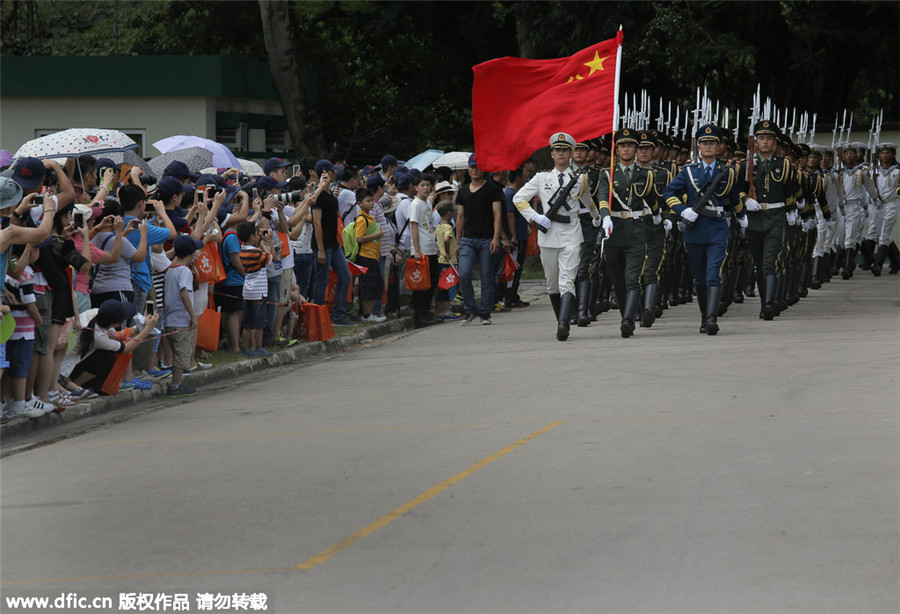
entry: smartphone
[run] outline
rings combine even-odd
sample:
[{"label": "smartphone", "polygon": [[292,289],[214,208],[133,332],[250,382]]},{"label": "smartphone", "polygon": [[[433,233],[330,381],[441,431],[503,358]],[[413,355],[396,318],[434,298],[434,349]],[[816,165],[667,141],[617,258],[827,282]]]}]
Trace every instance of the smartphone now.
[{"label": "smartphone", "polygon": [[201,204],[205,202],[206,196],[206,192],[203,188],[198,188],[197,191],[198,199],[198,203],[200,203]]},{"label": "smartphone", "polygon": [[44,196],[40,194],[33,196],[33,204],[38,205],[43,205],[44,203]]},{"label": "smartphone", "polygon": [[80,229],[84,227],[84,217],[83,213],[79,212],[75,212],[73,215],[73,226],[76,230]]},{"label": "smartphone", "polygon": [[292,170],[293,176],[299,176],[300,169],[300,165],[293,165]]},{"label": "smartphone", "polygon": [[254,202],[259,197],[259,193],[257,188],[253,188],[252,191],[252,198]]},{"label": "smartphone", "polygon": [[145,314],[150,315],[154,314],[155,308],[155,302],[149,299],[146,303],[145,308]]}]

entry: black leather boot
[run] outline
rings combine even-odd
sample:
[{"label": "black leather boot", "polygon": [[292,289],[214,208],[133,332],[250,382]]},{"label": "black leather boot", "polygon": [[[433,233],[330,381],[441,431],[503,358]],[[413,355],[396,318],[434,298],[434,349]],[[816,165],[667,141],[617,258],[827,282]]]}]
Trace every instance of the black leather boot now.
[{"label": "black leather boot", "polygon": [[559,321],[561,294],[550,294],[549,296],[551,304],[553,308],[555,319]]},{"label": "black leather boot", "polygon": [[564,341],[568,339],[570,329],[569,322],[575,301],[575,297],[572,293],[566,292],[560,296],[560,309],[558,321],[558,326],[556,336],[559,341]]},{"label": "black leather boot", "polygon": [[845,253],[843,267],[840,272],[842,279],[847,280],[851,278],[853,273],[853,268],[855,265],[855,250],[852,248],[846,248]]},{"label": "black leather boot", "polygon": [[863,262],[860,266],[860,269],[867,271],[871,269],[871,266],[874,261],[873,251],[874,249],[874,241],[868,240],[863,240],[859,246],[859,252],[863,257]]},{"label": "black leather boot", "polygon": [[575,290],[575,296],[573,308],[570,312],[569,323],[570,326],[576,326],[578,321],[578,315],[577,311],[580,304],[580,296],[579,298],[580,286],[577,282],[574,284]]},{"label": "black leather boot", "polygon": [[717,308],[717,316],[720,317],[724,316],[729,306],[731,294],[730,289],[730,284],[732,281],[732,275],[727,273],[723,273],[720,299]]},{"label": "black leather boot", "polygon": [[748,263],[747,266],[744,290],[744,293],[746,297],[752,298],[756,296],[755,288],[758,284],[762,288],[762,283],[757,279],[757,275],[754,267]]},{"label": "black leather boot", "polygon": [[589,305],[589,309],[590,319],[592,322],[597,321],[598,314],[601,313],[599,303],[598,303],[600,296],[600,282],[599,278],[590,280]]},{"label": "black leather boot", "polygon": [[882,245],[878,245],[873,255],[873,262],[871,268],[872,275],[877,277],[880,276],[882,271],[884,262],[887,255],[887,246]]},{"label": "black leather boot", "polygon": [[798,279],[798,271],[794,268],[786,270],[785,277],[785,287],[784,298],[786,305],[791,306],[797,303],[799,300],[795,290]]},{"label": "black leather boot", "polygon": [[808,258],[803,261],[800,271],[800,275],[797,284],[797,290],[796,295],[800,298],[806,298],[808,295],[808,286],[811,268],[811,263]]},{"label": "black leather boot", "polygon": [[775,315],[777,316],[788,308],[788,303],[784,300],[785,288],[785,276],[784,272],[781,272],[776,275],[776,287],[773,301],[772,301],[777,311]]},{"label": "black leather boot", "polygon": [[777,279],[775,275],[767,275],[764,279],[764,301],[762,314],[764,320],[770,321],[778,314],[778,310],[774,303],[777,290]]},{"label": "black leather boot", "polygon": [[834,253],[830,250],[823,255],[819,279],[823,284],[830,283],[832,275],[832,265],[834,257]]},{"label": "black leather boot", "polygon": [[640,292],[637,290],[631,290],[627,292],[625,299],[625,305],[623,310],[623,317],[620,328],[621,335],[624,339],[632,336],[635,328],[634,319],[634,315],[638,307],[640,300]]},{"label": "black leather boot", "polygon": [[841,268],[846,259],[846,248],[838,248],[837,252],[834,256],[832,263],[831,275],[836,276],[841,275]]},{"label": "black leather boot", "polygon": [[699,329],[700,334],[707,334],[708,308],[708,288],[704,286],[696,286],[696,291],[701,317],[701,325]]},{"label": "black leather boot", "polygon": [[591,318],[589,309],[591,296],[590,280],[586,279],[577,284],[577,301],[578,305],[577,326],[582,327],[588,326],[591,322]]},{"label": "black leather boot", "polygon": [[732,302],[736,304],[742,304],[744,300],[744,296],[742,290],[745,284],[745,274],[746,268],[743,263],[738,263],[735,269],[734,276],[734,282],[732,294]]},{"label": "black leather boot", "polygon": [[820,280],[820,276],[824,262],[822,256],[813,257],[812,268],[812,276],[809,285],[810,289],[817,290],[822,287],[822,281]]},{"label": "black leather boot", "polygon": [[708,286],[707,291],[706,335],[715,335],[719,330],[717,319],[718,310],[717,306],[721,298],[722,288],[719,286]]},{"label": "black leather boot", "polygon": [[889,274],[897,274],[900,270],[900,250],[894,241],[891,241],[888,247],[888,255],[890,262]]},{"label": "black leather boot", "polygon": [[659,288],[658,284],[652,283],[646,286],[644,290],[644,309],[641,315],[641,326],[648,328],[652,326],[656,318],[656,310],[659,294]]}]

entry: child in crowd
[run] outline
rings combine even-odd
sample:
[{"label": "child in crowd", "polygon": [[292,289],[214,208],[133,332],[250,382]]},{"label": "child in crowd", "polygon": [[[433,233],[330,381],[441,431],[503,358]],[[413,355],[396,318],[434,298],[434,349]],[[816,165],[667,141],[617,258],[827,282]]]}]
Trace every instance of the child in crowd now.
[{"label": "child in crowd", "polygon": [[203,249],[203,243],[187,235],[181,235],[175,239],[173,247],[175,258],[166,270],[164,284],[164,320],[165,332],[173,355],[172,372],[172,380],[167,389],[167,396],[171,398],[180,398],[197,394],[195,389],[184,386],[182,379],[185,370],[190,367],[194,340],[194,331],[197,326],[197,314],[193,311],[194,277],[191,268],[196,250]]},{"label": "child in crowd", "polygon": [[[438,261],[439,265],[439,278],[449,267],[458,265],[457,244],[454,227],[450,224],[456,213],[456,206],[450,199],[439,202],[436,210],[440,217],[440,223],[435,230],[435,238],[439,253]],[[435,294],[435,315],[445,320],[458,320],[462,317],[451,313],[451,306],[452,298],[449,290],[438,287]]]},{"label": "child in crowd", "polygon": [[243,313],[243,335],[244,349],[242,355],[256,357],[268,357],[273,355],[262,348],[262,337],[267,318],[266,304],[268,287],[266,271],[266,267],[273,259],[273,247],[269,229],[258,230],[254,222],[242,222],[238,227],[237,232],[242,244],[240,254],[240,261],[245,273],[243,289],[244,308]]},{"label": "child in crowd", "polygon": [[356,238],[359,245],[359,252],[356,259],[356,265],[368,269],[360,280],[359,292],[361,320],[365,322],[382,322],[386,320],[385,316],[373,313],[373,309],[381,297],[383,290],[383,283],[380,266],[381,240],[384,233],[372,216],[372,210],[375,204],[373,192],[365,187],[356,191],[356,205],[359,211],[355,221]]}]

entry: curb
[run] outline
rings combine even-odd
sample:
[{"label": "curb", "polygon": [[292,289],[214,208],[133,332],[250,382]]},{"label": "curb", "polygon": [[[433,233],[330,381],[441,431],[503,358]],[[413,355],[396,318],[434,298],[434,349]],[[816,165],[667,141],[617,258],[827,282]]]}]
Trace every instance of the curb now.
[{"label": "curb", "polygon": [[[188,376],[191,386],[199,387],[244,376],[249,373],[292,364],[301,364],[318,355],[340,353],[364,342],[414,329],[413,316],[404,317],[369,326],[351,335],[335,337],[326,341],[299,344],[294,347],[278,351],[271,357],[264,358],[242,359],[206,370],[198,370]],[[121,391],[115,395],[99,397],[67,408],[63,413],[55,415],[55,419],[35,418],[15,418],[0,428],[0,440],[36,433],[85,418],[97,416],[131,406],[139,407],[147,401],[165,397],[165,381],[154,383],[150,390],[139,390]]]}]

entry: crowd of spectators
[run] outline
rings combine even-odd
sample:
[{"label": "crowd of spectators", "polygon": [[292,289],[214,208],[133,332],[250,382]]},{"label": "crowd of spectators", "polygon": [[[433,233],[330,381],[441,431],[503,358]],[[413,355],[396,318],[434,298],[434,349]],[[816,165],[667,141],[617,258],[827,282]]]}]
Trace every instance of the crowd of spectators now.
[{"label": "crowd of spectators", "polygon": [[[250,177],[231,167],[210,175],[193,172],[181,161],[170,162],[161,178],[150,177],[137,166],[121,166],[108,159],[83,156],[64,162],[22,157],[0,173],[0,267],[5,273],[5,291],[0,302],[4,327],[15,325],[0,349],[3,421],[18,417],[37,418],[92,397],[130,389],[149,389],[155,381],[164,381],[168,397],[179,398],[197,394],[184,375],[212,366],[211,354],[197,346],[202,316],[211,311],[218,313],[213,348],[259,359],[298,343],[297,317],[304,302],[328,306],[333,327],[356,326],[411,314],[417,328],[449,321],[491,323],[491,313],[529,305],[517,293],[521,268],[508,280],[499,280],[506,253],[522,265],[529,228],[511,202],[513,193],[534,173],[533,161],[514,171],[492,175],[480,171],[473,155],[466,170],[408,168],[391,155],[384,155],[379,164],[358,169],[339,160],[305,159],[290,172],[291,162],[272,157],[263,164],[264,175]],[[406,288],[406,263],[428,264],[428,287]],[[476,263],[480,268],[481,301],[476,305],[473,278]]]}]

